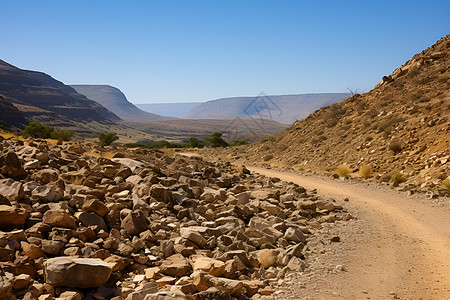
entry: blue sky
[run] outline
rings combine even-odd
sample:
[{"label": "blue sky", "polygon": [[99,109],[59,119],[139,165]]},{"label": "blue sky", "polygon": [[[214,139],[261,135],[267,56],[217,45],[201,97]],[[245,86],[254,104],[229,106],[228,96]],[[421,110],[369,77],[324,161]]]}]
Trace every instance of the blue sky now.
[{"label": "blue sky", "polygon": [[255,96],[262,92],[269,94],[283,94],[329,92],[347,92],[347,87],[361,92],[368,91],[385,75],[389,74],[416,53],[426,48],[450,31],[450,1],[266,1],[262,0],[194,1],[60,1],[38,1],[0,0],[1,22],[0,29],[0,58],[20,68],[43,71],[68,84],[108,84],[120,88],[132,103],[140,103],[205,101],[222,97],[241,96]]}]

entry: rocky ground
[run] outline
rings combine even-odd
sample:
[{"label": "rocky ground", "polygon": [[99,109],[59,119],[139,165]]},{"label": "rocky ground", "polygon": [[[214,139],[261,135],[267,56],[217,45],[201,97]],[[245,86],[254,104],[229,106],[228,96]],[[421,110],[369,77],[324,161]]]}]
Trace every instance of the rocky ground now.
[{"label": "rocky ground", "polygon": [[313,262],[308,244],[323,239],[324,244],[336,242],[339,237],[316,235],[321,229],[348,222],[352,217],[341,205],[329,198],[322,198],[296,184],[283,182],[276,178],[252,174],[244,167],[233,167],[229,162],[211,163],[196,157],[188,157],[166,151],[139,149],[131,150],[77,143],[54,145],[42,140],[19,140],[11,138],[0,142],[0,299],[7,299],[225,299],[256,299],[279,293],[279,286],[306,269],[305,259]]}]

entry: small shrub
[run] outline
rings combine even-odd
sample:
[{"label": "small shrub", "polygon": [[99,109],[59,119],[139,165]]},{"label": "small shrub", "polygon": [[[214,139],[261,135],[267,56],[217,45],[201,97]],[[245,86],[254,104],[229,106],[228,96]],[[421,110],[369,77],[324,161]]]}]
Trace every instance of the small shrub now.
[{"label": "small shrub", "polygon": [[173,158],[175,156],[175,152],[173,148],[163,148],[162,150],[165,155]]},{"label": "small shrub", "polygon": [[247,141],[243,140],[237,140],[233,141],[233,142],[228,145],[230,146],[236,146],[247,145],[248,143]]},{"label": "small shrub", "polygon": [[120,138],[117,135],[117,133],[100,133],[102,134],[98,134],[99,144],[102,146],[107,146],[109,145],[116,140]]},{"label": "small shrub", "polygon": [[5,130],[6,128],[6,123],[4,121],[0,120],[0,129]]},{"label": "small shrub", "polygon": [[23,130],[22,135],[25,138],[31,137],[34,138],[41,138],[46,139],[51,137],[51,133],[55,130],[51,127],[43,125],[37,122],[32,122]]},{"label": "small shrub", "polygon": [[204,138],[204,140],[209,146],[214,147],[227,147],[228,145],[222,138],[222,136],[223,134],[219,132],[216,132]]},{"label": "small shrub", "polygon": [[442,182],[442,186],[447,189],[448,193],[450,193],[450,179],[446,179]]},{"label": "small shrub", "polygon": [[401,141],[397,140],[393,140],[389,145],[389,150],[393,151],[394,153],[395,154],[396,154],[402,151],[403,147],[403,145]]},{"label": "small shrub", "polygon": [[393,181],[394,185],[405,182],[406,180],[406,179],[403,173],[399,172],[394,172],[396,173],[392,174],[391,179]]},{"label": "small shrub", "polygon": [[196,138],[195,137],[191,137],[187,140],[189,141],[184,145],[185,147],[196,148],[203,148],[204,146],[204,144]]},{"label": "small shrub", "polygon": [[341,165],[337,167],[336,171],[339,177],[342,177],[349,178],[351,173],[351,169],[347,166],[343,165]]},{"label": "small shrub", "polygon": [[55,131],[51,132],[50,137],[52,139],[58,140],[61,139],[64,141],[70,141],[73,136],[74,136],[74,132],[73,131],[65,130],[53,130]]},{"label": "small shrub", "polygon": [[372,168],[368,165],[362,165],[360,168],[359,172],[360,176],[364,179],[367,179],[371,177],[372,175]]}]

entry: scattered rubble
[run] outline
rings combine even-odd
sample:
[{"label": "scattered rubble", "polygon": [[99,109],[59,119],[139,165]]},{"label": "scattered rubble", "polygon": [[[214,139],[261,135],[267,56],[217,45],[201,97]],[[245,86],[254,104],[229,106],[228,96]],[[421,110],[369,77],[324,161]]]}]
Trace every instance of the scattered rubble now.
[{"label": "scattered rubble", "polygon": [[[240,174],[230,163],[208,163],[197,157],[168,156],[159,150],[104,148],[91,144],[73,143],[54,145],[42,140],[21,140],[10,139],[1,141],[5,152],[0,160],[2,173],[0,180],[0,299],[7,299],[229,299],[233,297],[243,299],[273,294],[280,279],[289,274],[302,272],[306,269],[304,247],[312,237],[311,226],[347,220],[352,217],[330,199],[323,199],[299,186],[272,178],[251,174],[243,167]],[[84,154],[107,150],[117,152],[113,159]]]}]

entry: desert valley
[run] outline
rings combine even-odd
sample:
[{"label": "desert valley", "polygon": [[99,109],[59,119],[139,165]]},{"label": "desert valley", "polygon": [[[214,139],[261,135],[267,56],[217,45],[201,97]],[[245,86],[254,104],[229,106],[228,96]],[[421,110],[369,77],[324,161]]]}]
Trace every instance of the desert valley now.
[{"label": "desert valley", "polygon": [[50,72],[23,69],[0,59],[0,299],[53,300],[113,299],[117,300],[230,299],[450,299],[450,35],[446,35],[405,61],[398,61],[391,74],[380,74],[378,83],[365,93],[347,88],[344,92],[282,93],[218,97],[200,101],[133,103],[119,85],[88,83],[67,83]]}]

